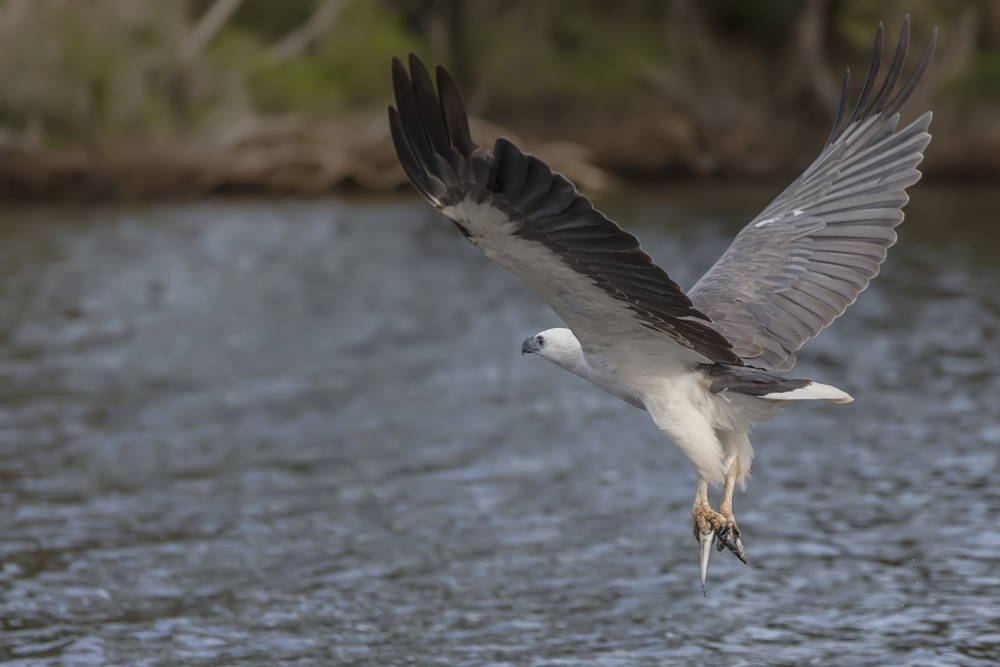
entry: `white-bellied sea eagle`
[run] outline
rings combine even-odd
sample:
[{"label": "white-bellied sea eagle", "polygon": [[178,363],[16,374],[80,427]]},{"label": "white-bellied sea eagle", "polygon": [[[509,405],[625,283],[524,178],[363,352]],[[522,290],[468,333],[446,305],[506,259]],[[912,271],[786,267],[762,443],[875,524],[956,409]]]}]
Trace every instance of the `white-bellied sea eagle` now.
[{"label": "white-bellied sea eagle", "polygon": [[[411,53],[410,72],[394,57],[392,71],[397,108],[389,107],[391,133],[401,165],[417,190],[487,256],[515,274],[553,309],[568,327],[543,331],[523,341],[522,352],[537,354],[650,414],[656,425],[691,462],[699,479],[692,513],[694,535],[699,542],[702,587],[713,544],[727,548],[746,564],[743,542],[731,504],[736,483],[743,486],[754,456],[748,433],[792,401],[822,399],[844,404],[853,398],[835,387],[777,374],[792,368],[797,350],[845,311],[876,275],[896,235],[908,197],[904,190],[921,178],[917,167],[929,142],[930,111],[897,132],[900,110],[928,68],[936,39],[936,29],[909,77],[894,96],[909,46],[908,16],[889,70],[877,93],[884,32],[879,24],[873,59],[858,102],[847,118],[850,77],[845,75],[839,112],[826,145],[806,171],[738,234],[730,247],[687,294],[641,249],[638,240],[592,207],[568,179],[502,137],[491,150],[480,150],[471,140],[468,121],[456,84],[444,68],[436,67],[436,91],[425,65]],[[724,486],[718,510],[710,508],[708,484]]]}]

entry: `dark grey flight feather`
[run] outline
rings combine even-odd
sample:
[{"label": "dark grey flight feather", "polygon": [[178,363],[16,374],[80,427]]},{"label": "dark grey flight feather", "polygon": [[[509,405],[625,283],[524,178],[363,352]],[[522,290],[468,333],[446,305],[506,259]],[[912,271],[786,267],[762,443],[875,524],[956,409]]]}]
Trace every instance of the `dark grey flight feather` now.
[{"label": "dark grey flight feather", "polygon": [[761,396],[784,393],[807,387],[814,383],[810,380],[790,378],[770,372],[747,367],[731,366],[722,364],[700,365],[700,369],[709,377],[709,390],[713,393],[719,393],[727,391],[753,396]]},{"label": "dark grey flight feather", "polygon": [[929,142],[930,111],[897,133],[898,111],[910,96],[929,66],[936,41],[936,28],[914,69],[894,97],[892,93],[902,74],[909,38],[909,20],[907,16],[893,61],[882,87],[869,104],[881,62],[883,31],[879,24],[874,56],[860,99],[848,122],[841,128],[849,91],[849,78],[845,79],[844,94],[830,140],[815,162],[736,237],[727,251],[688,293],[696,307],[711,318],[713,327],[727,338],[746,365],[767,370],[789,370],[795,363],[794,352],[842,313],[877,274],[889,248],[897,239],[894,228],[903,221],[902,207],[909,201],[905,189],[920,179],[917,167]]},{"label": "dark grey flight feather", "polygon": [[[866,109],[880,69],[884,46],[884,30],[881,21],[878,25],[872,59],[863,89],[850,118],[847,123],[849,127]],[[847,90],[843,95],[847,99],[851,91]],[[831,143],[836,135],[833,135],[827,143]],[[908,25],[908,15],[903,24]]]},{"label": "dark grey flight feather", "polygon": [[620,228],[592,206],[563,175],[554,172],[537,157],[523,153],[505,137],[497,140],[492,151],[478,151],[470,136],[467,117],[454,81],[442,67],[437,68],[437,93],[421,60],[410,54],[410,76],[399,59],[393,58],[392,71],[397,108],[389,107],[390,130],[399,159],[412,184],[439,210],[474,204],[478,220],[463,220],[459,215],[451,219],[473,243],[480,244],[480,234],[509,236],[545,247],[551,254],[548,266],[531,266],[518,274],[516,258],[504,264],[526,282],[564,319],[580,340],[586,343],[586,332],[579,331],[582,315],[578,306],[538,281],[557,264],[568,267],[583,279],[580,284],[594,286],[623,307],[620,317],[631,317],[647,330],[664,334],[715,363],[743,365],[730,342],[710,325],[709,318],[695,307],[677,284],[642,250],[636,237]]}]

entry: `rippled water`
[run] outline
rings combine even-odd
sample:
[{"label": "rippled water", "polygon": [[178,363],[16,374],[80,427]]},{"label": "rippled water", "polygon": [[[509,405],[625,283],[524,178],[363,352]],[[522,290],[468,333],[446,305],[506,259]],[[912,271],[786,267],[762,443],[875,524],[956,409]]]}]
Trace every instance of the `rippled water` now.
[{"label": "rippled water", "polygon": [[[794,374],[841,386],[858,398],[852,405],[807,405],[756,431],[755,477],[736,505],[752,568],[716,554],[703,600],[689,515],[696,477],[686,461],[639,411],[536,357],[521,358],[520,341],[558,321],[536,297],[419,202],[224,202],[156,207],[4,208],[0,214],[0,659],[23,665],[995,665],[1000,659],[1000,534],[998,328],[1000,324],[1000,194],[919,186],[884,274],[832,328],[805,348]],[[690,285],[770,194],[753,191],[724,200],[703,188],[601,203],[640,235],[647,249],[684,285]]]}]

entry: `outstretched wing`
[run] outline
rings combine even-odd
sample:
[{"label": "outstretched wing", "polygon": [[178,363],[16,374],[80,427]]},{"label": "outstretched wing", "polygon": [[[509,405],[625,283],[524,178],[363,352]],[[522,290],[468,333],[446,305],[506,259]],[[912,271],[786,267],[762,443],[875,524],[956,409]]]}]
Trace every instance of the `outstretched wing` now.
[{"label": "outstretched wing", "polygon": [[452,77],[439,65],[437,69],[437,94],[423,62],[410,54],[411,81],[401,61],[393,58],[393,82],[398,109],[389,106],[390,127],[397,154],[410,180],[429,202],[453,221],[463,234],[486,254],[516,275],[543,299],[569,327],[589,353],[632,345],[649,351],[649,346],[638,343],[650,340],[671,357],[690,363],[720,362],[742,364],[725,337],[711,327],[709,320],[639,246],[638,240],[596,210],[563,175],[554,172],[537,157],[523,154],[513,143],[501,137],[492,151],[478,151],[471,139],[465,110]]},{"label": "outstretched wing", "polygon": [[795,363],[794,352],[845,311],[878,272],[887,250],[897,239],[894,228],[903,221],[902,207],[909,201],[904,189],[920,180],[917,167],[929,142],[930,111],[897,133],[898,111],[911,94],[928,68],[936,40],[936,28],[912,73],[895,96],[890,97],[901,75],[909,39],[909,20],[907,16],[890,69],[879,92],[870,100],[881,62],[884,29],[879,25],[873,59],[861,96],[850,118],[843,124],[850,91],[849,71],[845,77],[840,111],[827,144],[815,162],[737,236],[727,251],[688,293],[696,307],[710,317],[715,328],[727,338],[747,365],[769,370],[789,370]]}]

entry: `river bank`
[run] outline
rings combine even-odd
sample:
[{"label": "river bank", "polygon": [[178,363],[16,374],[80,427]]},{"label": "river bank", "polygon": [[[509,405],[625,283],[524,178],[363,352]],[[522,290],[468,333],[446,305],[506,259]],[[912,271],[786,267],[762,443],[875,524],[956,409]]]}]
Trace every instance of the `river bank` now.
[{"label": "river bank", "polygon": [[[0,143],[0,197],[9,200],[125,200],[199,197],[214,194],[311,197],[353,189],[375,192],[391,191],[406,186],[406,178],[397,160],[384,116],[320,124],[288,116],[250,119],[188,137],[130,144],[116,139],[58,151],[33,143],[27,133],[8,133]],[[609,118],[563,124],[563,141],[544,141],[525,137],[507,128],[474,118],[472,124],[475,139],[486,148],[499,136],[508,136],[567,176],[585,193],[601,194],[625,184],[658,183],[704,178],[776,182],[793,178],[820,152],[825,132],[818,123],[809,124],[790,116],[756,132],[744,127],[709,142],[685,116],[647,109],[623,114],[621,123]],[[1000,113],[963,116],[939,113],[932,126],[934,137],[921,168],[927,178],[940,181],[993,180],[1000,178]],[[535,129],[530,135],[558,135],[548,122],[526,119]]]},{"label": "river bank", "polygon": [[[194,0],[164,4],[153,0],[95,0],[73,4],[52,0],[0,0],[0,198],[78,200],[185,198],[217,193],[312,196],[353,188],[383,193],[406,184],[389,136],[385,108],[392,98],[389,59],[415,51],[428,63],[443,62],[455,76],[471,117],[476,140],[486,147],[503,134],[541,157],[591,195],[613,189],[616,183],[659,183],[699,177],[786,181],[797,176],[822,148],[837,108],[845,66],[853,70],[852,100],[859,95],[879,21],[885,21],[885,70],[904,18],[890,3],[769,2],[747,12],[745,3],[646,2],[518,3],[508,8],[483,0],[384,1],[352,0]],[[903,123],[931,108],[934,138],[922,167],[929,179],[1000,179],[1000,5],[934,0],[913,16],[909,57],[904,77],[937,26],[939,37],[933,64],[904,111]]]}]

